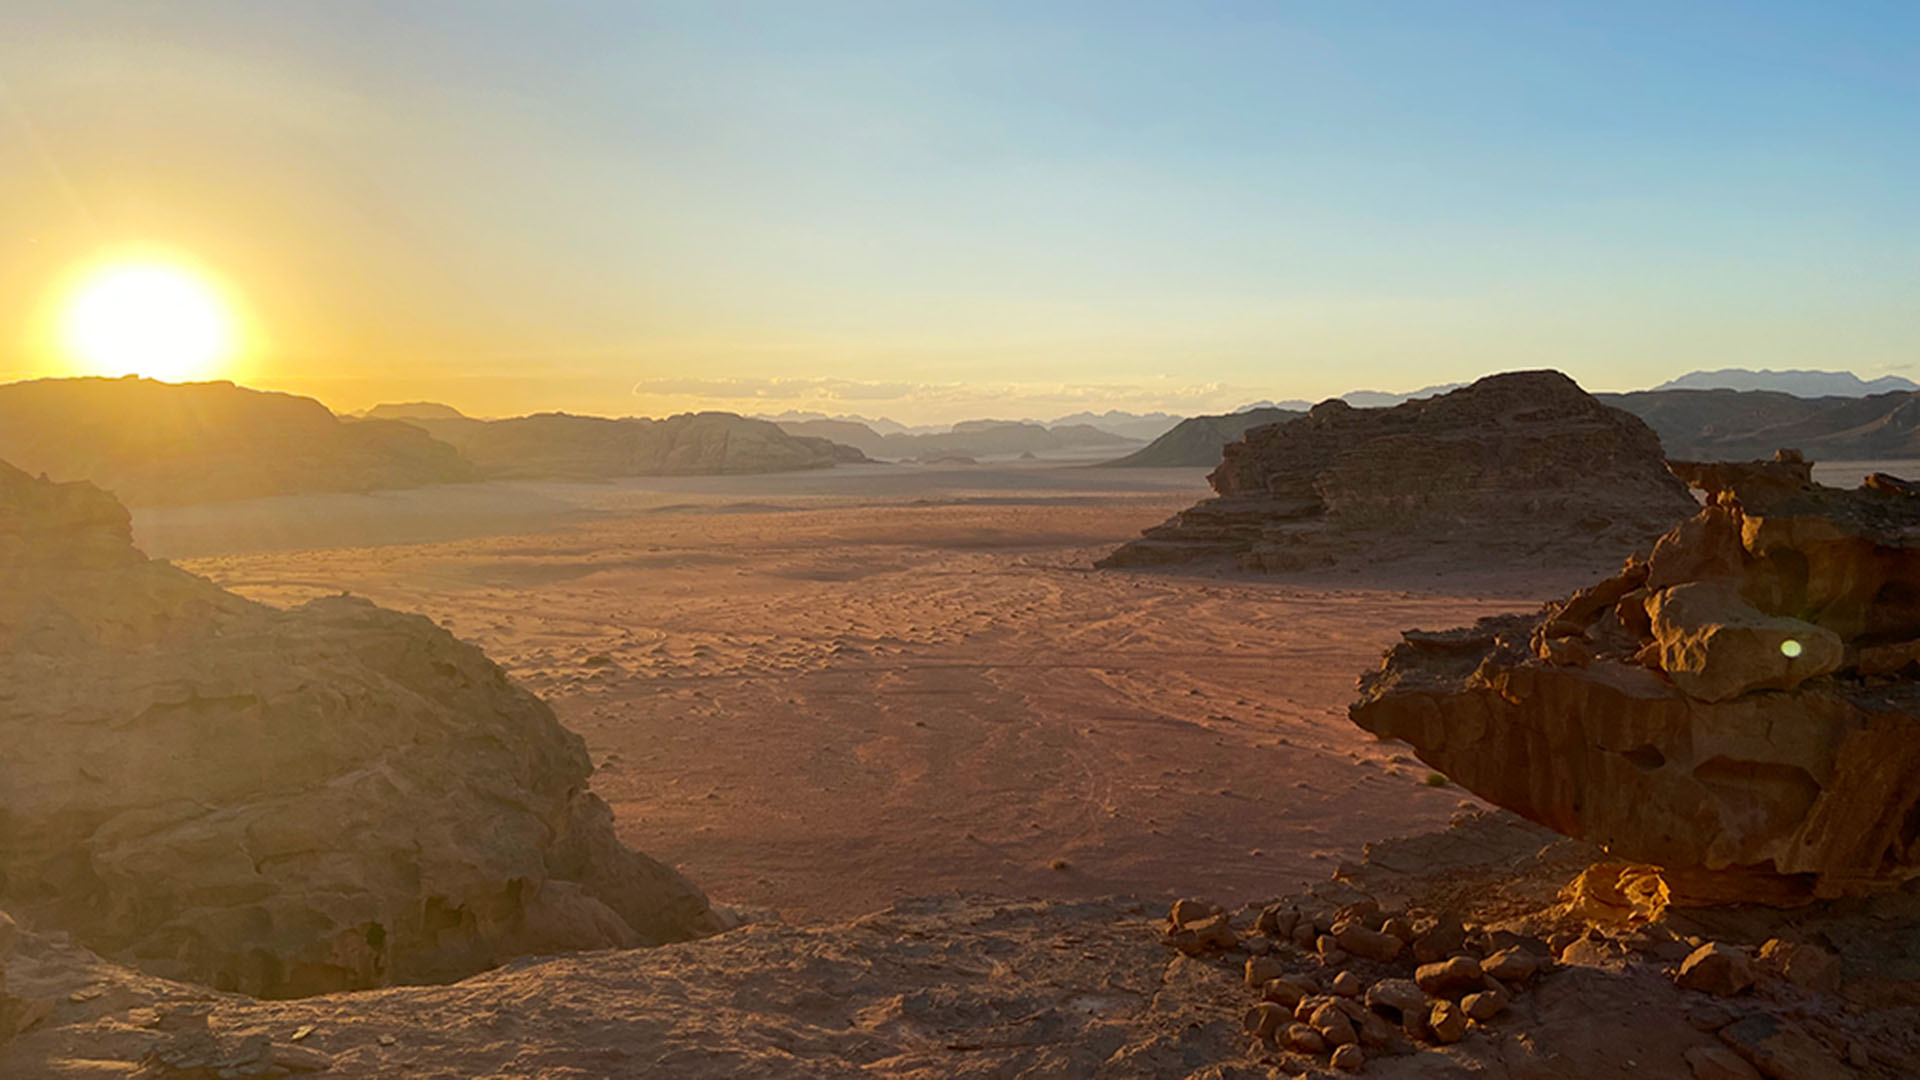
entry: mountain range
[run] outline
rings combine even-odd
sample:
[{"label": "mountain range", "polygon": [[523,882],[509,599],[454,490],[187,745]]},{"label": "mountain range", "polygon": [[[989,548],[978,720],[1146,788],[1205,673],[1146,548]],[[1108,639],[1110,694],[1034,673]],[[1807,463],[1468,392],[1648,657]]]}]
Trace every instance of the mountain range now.
[{"label": "mountain range", "polygon": [[1654,387],[1655,391],[1681,389],[1704,390],[1716,389],[1779,392],[1806,398],[1831,397],[1860,397],[1888,392],[1920,390],[1920,385],[1903,377],[1890,375],[1864,381],[1852,372],[1843,371],[1722,369],[1711,371],[1694,371]]},{"label": "mountain range", "polygon": [[[1302,410],[1269,405],[1180,420],[1149,443],[1113,430],[1144,432],[1170,419],[1170,414],[1082,413],[1052,422],[976,420],[918,432],[890,422],[792,414],[780,422],[715,412],[621,419],[551,413],[483,421],[434,402],[388,403],[356,416],[339,416],[309,397],[254,390],[227,382],[172,384],[130,377],[33,380],[0,386],[0,457],[57,480],[90,479],[134,506],[178,505],[310,492],[356,492],[498,478],[608,479],[627,476],[747,473],[816,469],[877,459],[931,463],[998,457],[1106,458],[1112,466],[1213,467],[1224,448],[1253,428],[1292,419]],[[1758,459],[1790,446],[1817,460],[1920,460],[1920,387],[1895,376],[1864,380],[1845,372],[1720,372],[1694,372],[1652,390],[1594,395],[1648,422],[1672,459]],[[1349,404],[1432,395],[1443,386],[1402,395],[1360,390],[1343,396]],[[1779,386],[1893,390],[1808,396],[1781,390]],[[1715,380],[1761,385],[1757,388],[1693,387]]]}]

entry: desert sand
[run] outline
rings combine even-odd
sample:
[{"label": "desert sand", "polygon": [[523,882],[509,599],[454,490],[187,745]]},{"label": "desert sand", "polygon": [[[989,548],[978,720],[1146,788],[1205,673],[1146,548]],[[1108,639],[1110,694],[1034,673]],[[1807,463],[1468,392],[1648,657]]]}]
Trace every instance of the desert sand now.
[{"label": "desert sand", "polygon": [[[1278,580],[1091,570],[1096,555],[1190,501],[1203,482],[1197,470],[862,468],[796,477],[461,488],[307,500],[313,533],[247,527],[248,518],[301,520],[297,499],[138,516],[137,539],[156,555],[195,554],[181,564],[251,598],[285,605],[344,590],[433,618],[499,661],[587,739],[622,840],[679,867],[719,901],[799,920],[854,917],[908,896],[962,891],[1068,900],[1113,894],[1265,896],[1320,879],[1369,840],[1439,827],[1463,800],[1459,789],[1426,785],[1428,771],[1400,749],[1371,741],[1344,720],[1354,681],[1404,629],[1532,608],[1569,581],[1471,578],[1414,568]],[[305,535],[363,546],[280,550]],[[491,535],[384,544],[465,530]]]}]

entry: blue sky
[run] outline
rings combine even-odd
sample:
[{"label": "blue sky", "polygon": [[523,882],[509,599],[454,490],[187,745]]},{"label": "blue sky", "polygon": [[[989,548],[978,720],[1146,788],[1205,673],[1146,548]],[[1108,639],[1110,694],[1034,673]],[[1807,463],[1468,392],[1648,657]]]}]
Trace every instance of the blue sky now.
[{"label": "blue sky", "polygon": [[22,327],[13,370],[51,366],[25,328],[67,268],[125,246],[173,250],[224,280],[247,312],[253,346],[235,375],[353,407],[392,397],[437,397],[484,412],[524,406],[653,413],[703,406],[889,413],[911,422],[1110,407],[1191,411],[1369,387],[1404,389],[1515,367],[1559,366],[1595,390],[1643,387],[1694,367],[1812,367],[1915,374],[1920,298],[1920,5],[1777,3],[365,3],[0,3],[0,184],[1,316]]}]

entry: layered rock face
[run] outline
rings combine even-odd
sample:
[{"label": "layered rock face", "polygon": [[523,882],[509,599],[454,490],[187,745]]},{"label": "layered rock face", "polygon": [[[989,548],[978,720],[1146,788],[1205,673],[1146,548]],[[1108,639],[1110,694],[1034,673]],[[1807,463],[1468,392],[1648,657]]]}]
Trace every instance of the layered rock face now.
[{"label": "layered rock face", "polygon": [[1911,485],[1880,476],[1851,492],[1815,485],[1800,455],[1784,452],[1774,462],[1674,466],[1710,503],[1618,573],[1533,616],[1509,616],[1442,633],[1408,632],[1378,672],[1364,676],[1351,719],[1376,735],[1409,741],[1422,759],[1483,797],[1570,836],[1598,843],[1620,858],[1665,867],[1663,887],[1715,900],[1845,894],[1878,887],[1920,874],[1920,501]]},{"label": "layered rock face", "polygon": [[586,789],[591,767],[583,742],[482,654],[429,622],[342,596],[283,611],[242,599],[168,564],[146,560],[131,544],[125,510],[91,484],[38,481],[0,462],[0,902],[41,927],[62,927],[92,948],[158,974],[271,997],[463,977],[517,954],[677,941],[721,929],[721,918],[691,883],[614,839],[609,808]]},{"label": "layered rock face", "polygon": [[1381,561],[1440,551],[1486,563],[1548,565],[1624,555],[1692,513],[1697,505],[1666,468],[1658,439],[1645,424],[1624,412],[1604,406],[1556,371],[1494,375],[1457,391],[1384,409],[1357,409],[1337,400],[1323,402],[1298,420],[1252,429],[1231,445],[1209,479],[1217,494],[1101,560],[1103,566],[1146,565],[1225,557],[1255,570],[1288,571],[1358,559]]}]

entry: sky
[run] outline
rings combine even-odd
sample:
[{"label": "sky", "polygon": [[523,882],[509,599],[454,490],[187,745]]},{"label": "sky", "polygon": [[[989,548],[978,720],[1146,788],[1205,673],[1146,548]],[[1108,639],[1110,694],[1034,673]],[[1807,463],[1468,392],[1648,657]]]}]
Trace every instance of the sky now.
[{"label": "sky", "polygon": [[78,271],[136,254],[176,261],[215,283],[239,313],[243,347],[222,374],[251,385],[313,394],[341,411],[393,400],[439,400],[483,416],[542,410],[654,415],[704,408],[883,415],[911,423],[1108,410],[1222,411],[1258,399],[1320,398],[1356,388],[1405,390],[1513,368],[1558,367],[1594,391],[1646,387],[1693,368],[1784,367],[1920,374],[1920,6],[1904,0],[1830,2],[1068,2],[544,2],[304,0],[110,3],[0,0],[0,379],[74,372],[48,329]]}]

